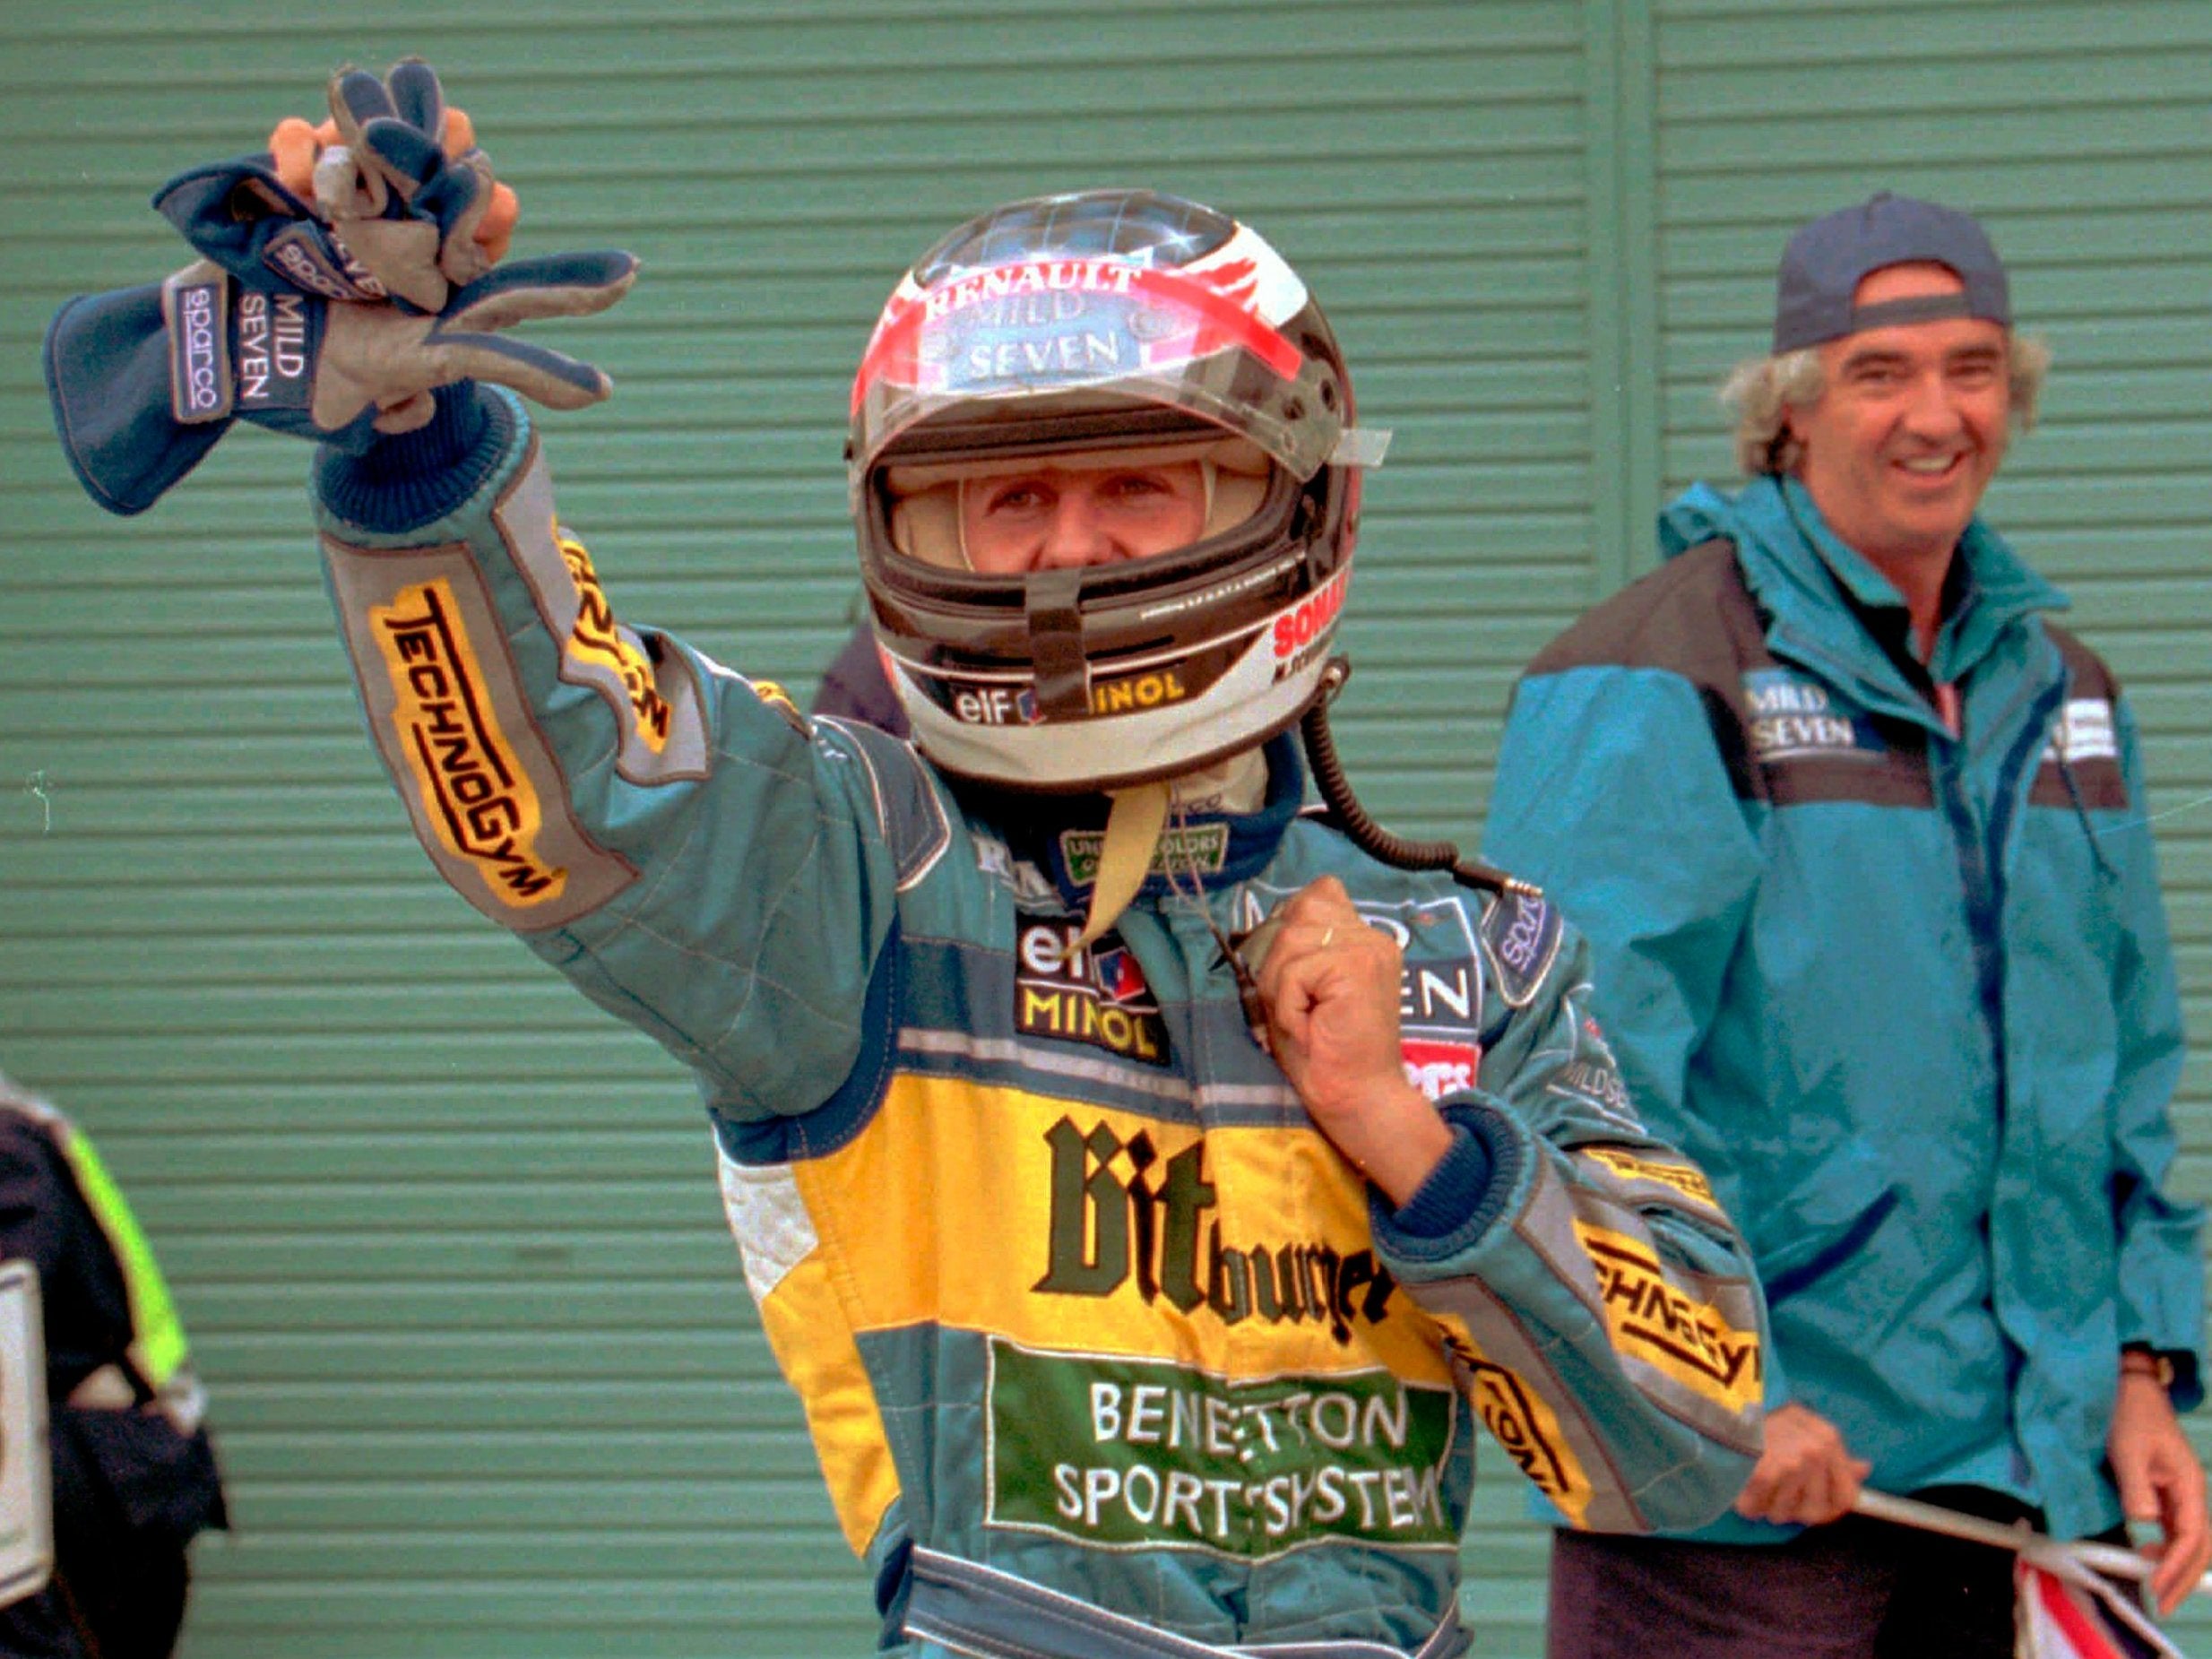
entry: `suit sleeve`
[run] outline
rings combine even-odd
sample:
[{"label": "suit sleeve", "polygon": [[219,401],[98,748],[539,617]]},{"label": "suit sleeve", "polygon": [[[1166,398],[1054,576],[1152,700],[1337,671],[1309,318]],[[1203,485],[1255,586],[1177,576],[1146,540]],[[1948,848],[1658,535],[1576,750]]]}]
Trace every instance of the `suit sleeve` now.
[{"label": "suit sleeve", "polygon": [[1392,1271],[1442,1328],[1463,1387],[1489,1428],[1539,1490],[1575,1526],[1620,1532],[1688,1529],[1710,1521],[1738,1494],[1759,1451],[1766,1317],[1743,1244],[1697,1166],[1639,1124],[1588,1004],[1588,950],[1552,916],[1557,946],[1538,987],[1483,1054],[1481,1090],[1448,1099],[1446,1116],[1482,1143],[1491,1175],[1464,1223],[1437,1236],[1410,1234],[1377,1205],[1373,1228]]},{"label": "suit sleeve", "polygon": [[327,577],[373,733],[424,847],[449,884],[610,1010],[646,1031],[707,1081],[713,1106],[745,1120],[805,1112],[831,1097],[851,1072],[863,1046],[866,994],[894,919],[896,894],[943,851],[950,834],[943,800],[908,748],[872,732],[805,718],[777,687],[739,677],[666,635],[618,624],[584,545],[557,523],[549,480],[523,404],[504,392],[466,385],[443,394],[434,427],[355,459],[324,451],[316,480]]},{"label": "suit sleeve", "polygon": [[[2174,1402],[2184,1410],[2201,1403],[2204,1336],[2201,1206],[2177,1201],[2166,1191],[2177,1148],[2169,1107],[2184,1060],[2184,1041],[2174,967],[2157,877],[2154,838],[2147,824],[2102,838],[2116,879],[2121,933],[2113,994],[2120,1037],[2110,1115],[2113,1136],[2113,1212],[2119,1236],[2118,1301],[2121,1342],[2144,1344],[2166,1354],[2175,1364]],[[2146,799],[2138,733],[2132,712],[2123,699],[2116,705],[2128,799],[2139,804]]]}]

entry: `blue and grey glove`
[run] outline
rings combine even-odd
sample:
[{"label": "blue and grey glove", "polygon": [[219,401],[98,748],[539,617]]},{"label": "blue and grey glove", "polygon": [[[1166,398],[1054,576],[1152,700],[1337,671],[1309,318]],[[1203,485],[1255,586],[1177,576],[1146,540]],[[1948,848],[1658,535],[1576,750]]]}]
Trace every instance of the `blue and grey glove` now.
[{"label": "blue and grey glove", "polygon": [[384,81],[362,70],[342,69],[328,83],[332,119],[318,129],[296,117],[278,123],[266,152],[191,168],[156,193],[154,204],[202,254],[243,281],[266,285],[271,278],[304,294],[354,301],[393,300],[428,315],[444,310],[452,289],[482,278],[503,251],[515,216],[514,194],[497,183],[464,111],[446,105],[437,77],[426,63],[402,60]]},{"label": "blue and grey glove", "polygon": [[396,304],[327,300],[259,273],[245,277],[203,259],[160,283],[71,300],[48,326],[43,353],[46,379],[63,445],[78,477],[96,502],[118,514],[143,512],[194,467],[237,419],[365,454],[379,436],[418,429],[436,413],[432,390],[471,377],[506,385],[550,408],[580,408],[608,397],[612,383],[592,366],[539,346],[502,337],[497,331],[539,318],[598,313],[619,300],[634,282],[637,262],[627,253],[601,252],[513,261],[455,293],[436,316],[402,309]]}]

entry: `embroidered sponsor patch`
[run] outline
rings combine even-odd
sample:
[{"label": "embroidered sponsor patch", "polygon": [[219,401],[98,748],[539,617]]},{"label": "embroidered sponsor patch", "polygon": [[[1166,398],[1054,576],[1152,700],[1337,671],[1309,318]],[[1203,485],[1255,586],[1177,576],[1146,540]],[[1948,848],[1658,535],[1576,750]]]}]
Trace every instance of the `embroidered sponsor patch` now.
[{"label": "embroidered sponsor patch", "polygon": [[[297,223],[276,233],[264,247],[263,260],[274,273],[294,285],[327,298],[350,302],[376,301],[388,297],[382,282],[354,259],[333,235],[328,238],[332,246],[327,251],[315,230]],[[342,254],[342,263],[333,260],[333,253]]]},{"label": "embroidered sponsor patch", "polygon": [[[1172,870],[1177,876],[1194,870],[1201,874],[1216,874],[1225,868],[1230,846],[1230,827],[1222,822],[1168,826],[1154,851],[1147,874],[1160,877]],[[1077,886],[1087,886],[1095,880],[1104,838],[1103,831],[1072,830],[1061,832],[1060,850],[1069,879]]]},{"label": "embroidered sponsor patch", "polygon": [[1400,1015],[1402,1038],[1408,1042],[1429,1042],[1463,1050],[1470,1046],[1482,1018],[1485,983],[1465,906],[1456,897],[1394,903],[1354,903],[1362,920],[1395,940],[1402,952]]},{"label": "embroidered sponsor patch", "polygon": [[1483,1424],[1524,1475],[1575,1524],[1580,1525],[1594,1494],[1592,1485],[1549,1406],[1518,1375],[1483,1358],[1463,1356],[1472,1382],[1471,1395]]},{"label": "embroidered sponsor patch", "polygon": [[305,410],[312,399],[309,303],[297,294],[247,291],[238,296],[236,373],[238,402],[249,407],[264,410]]},{"label": "embroidered sponsor patch", "polygon": [[1626,1128],[1640,1130],[1642,1126],[1618,1071],[1608,1058],[1601,1059],[1586,1056],[1568,1060],[1545,1082],[1546,1093],[1589,1105],[1605,1119]]},{"label": "embroidered sponsor patch", "polygon": [[995,877],[1022,899],[1034,903],[1050,900],[1055,895],[1050,881],[1032,861],[1016,858],[1004,841],[975,831],[972,834],[978,870]]},{"label": "embroidered sponsor patch", "polygon": [[1161,1012],[1135,958],[1111,929],[1086,948],[1076,944],[1083,925],[1078,919],[1017,917],[1015,1025],[1023,1033],[1086,1043],[1156,1067],[1169,1064],[1168,1034]]},{"label": "embroidered sponsor patch", "polygon": [[567,871],[543,860],[534,847],[543,822],[538,797],[496,717],[472,645],[460,619],[450,582],[440,578],[399,590],[393,603],[368,609],[370,629],[388,670],[395,701],[392,725],[437,836],[447,852],[475,869],[503,904],[531,907],[559,897],[567,882]]},{"label": "embroidered sponsor patch", "polygon": [[1629,1236],[1577,1220],[1574,1231],[1594,1266],[1603,1315],[1615,1350],[1639,1358],[1696,1394],[1733,1413],[1742,1412],[1761,1396],[1761,1361],[1756,1330],[1737,1327],[1715,1305],[1700,1301],[1668,1281],[1662,1265],[1648,1245]]},{"label": "embroidered sponsor patch", "polygon": [[[556,525],[555,540],[575,586],[578,599],[577,615],[566,648],[574,661],[611,673],[621,686],[633,718],[632,730],[657,756],[667,747],[670,726],[670,708],[657,690],[653,667],[638,644],[618,628],[587,551],[581,541]],[[756,681],[756,691],[769,702],[771,690],[789,704],[780,687]]]},{"label": "embroidered sponsor patch", "polygon": [[163,292],[174,418],[181,424],[203,423],[225,418],[232,411],[235,384],[229,366],[227,276],[210,264],[204,264],[167,280]]},{"label": "embroidered sponsor patch", "polygon": [[1252,1561],[1325,1539],[1359,1540],[1399,1548],[1456,1548],[1457,1533],[1443,1490],[1457,1420],[1451,1389],[1405,1383],[1386,1371],[1234,1380],[1167,1361],[1033,1352],[994,1337],[988,1379],[988,1526],[1050,1533],[1093,1547],[1193,1547]]},{"label": "embroidered sponsor patch", "polygon": [[1185,1316],[1206,1309],[1226,1327],[1253,1320],[1262,1326],[1314,1325],[1340,1347],[1349,1347],[1359,1324],[1376,1325],[1389,1318],[1396,1281],[1369,1248],[1338,1249],[1324,1236],[1261,1239],[1225,1232],[1203,1137],[1167,1153],[1150,1127],[1122,1134],[1101,1119],[1086,1131],[1065,1116],[1044,1134],[1050,1157],[1047,1272],[1031,1287],[1038,1293],[1108,1300],[1130,1291],[1149,1308],[1163,1301]]},{"label": "embroidered sponsor patch", "polygon": [[2053,723],[2051,737],[2041,757],[2042,764],[2053,764],[2061,759],[2070,764],[2099,759],[2118,760],[2119,753],[2114,712],[2110,701],[2102,697],[2068,700]]},{"label": "embroidered sponsor patch", "polygon": [[803,734],[809,732],[807,717],[782,686],[771,680],[757,679],[746,681],[759,701],[782,715],[788,723]]},{"label": "embroidered sponsor patch", "polygon": [[1869,719],[1833,690],[1791,670],[1777,668],[1748,670],[1741,676],[1750,747],[1754,758],[1768,762],[1810,757],[1884,753],[1887,747]]},{"label": "embroidered sponsor patch", "polygon": [[1577,1154],[1601,1164],[1624,1182],[1633,1185],[1655,1185],[1673,1191],[1698,1205],[1718,1214],[1721,1208],[1706,1175],[1689,1163],[1652,1159],[1620,1147],[1587,1145],[1576,1148]]},{"label": "embroidered sponsor patch", "polygon": [[1480,1046],[1468,1042],[1406,1038],[1401,1041],[1402,1058],[1408,1082],[1435,1102],[1450,1094],[1473,1090],[1477,1085],[1481,1051]]},{"label": "embroidered sponsor patch", "polygon": [[1555,961],[1564,934],[1560,911],[1542,895],[1510,892],[1498,895],[1485,906],[1479,929],[1481,942],[1495,971],[1500,996],[1511,1007],[1524,1007],[1533,1000]]}]

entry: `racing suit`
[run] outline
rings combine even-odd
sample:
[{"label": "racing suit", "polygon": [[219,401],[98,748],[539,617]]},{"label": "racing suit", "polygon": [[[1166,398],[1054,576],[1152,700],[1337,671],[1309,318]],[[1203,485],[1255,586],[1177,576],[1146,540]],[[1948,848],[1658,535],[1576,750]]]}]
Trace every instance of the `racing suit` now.
[{"label": "racing suit", "polygon": [[[1171,825],[1157,873],[1110,934],[1076,948],[1105,804],[957,793],[909,747],[866,727],[805,718],[775,687],[747,681],[666,635],[616,625],[583,547],[562,529],[523,405],[501,392],[462,387],[424,431],[317,463],[324,554],[370,723],[427,850],[452,885],[603,1006],[651,1033],[695,1071],[714,1127],[724,1198],[769,1340],[799,1395],[847,1540],[875,1569],[886,1652],[999,1655],[1460,1653],[1455,1583],[1478,1416],[1574,1522],[1625,1531],[1698,1525],[1734,1496],[1757,1450],[1762,1313],[1737,1236],[1694,1166],[1641,1130],[1585,1003],[1584,947],[1540,898],[1481,902],[1446,877],[1382,868],[1299,808],[1295,745],[1272,744],[1265,808]],[[1342,877],[1365,917],[1404,942],[1404,1058],[1456,1128],[1454,1154],[1404,1212],[1392,1213],[1331,1148],[1252,1034],[1217,939],[1324,874]]]}]

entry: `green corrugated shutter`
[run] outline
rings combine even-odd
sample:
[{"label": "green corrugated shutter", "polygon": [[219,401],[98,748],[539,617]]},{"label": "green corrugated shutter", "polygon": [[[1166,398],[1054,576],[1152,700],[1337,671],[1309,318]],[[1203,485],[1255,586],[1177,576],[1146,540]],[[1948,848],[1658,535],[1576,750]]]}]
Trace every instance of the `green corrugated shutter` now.
[{"label": "green corrugated shutter", "polygon": [[[300,446],[244,432],[145,520],[107,520],[76,493],[50,438],[33,359],[42,321],[68,292],[153,278],[184,259],[143,199],[174,167],[246,148],[338,63],[428,55],[523,196],[523,252],[617,243],[645,257],[638,292],[608,318],[543,329],[617,375],[612,406],[546,422],[565,515],[586,538],[620,610],[802,691],[842,635],[853,591],[838,450],[848,371],[894,271],[958,217],[1011,194],[1104,182],[1148,182],[1228,205],[1263,227],[1322,295],[1351,353],[1364,417],[1400,434],[1370,497],[1342,729],[1354,776],[1387,823],[1473,842],[1499,714],[1516,666],[1579,608],[1644,566],[1659,485],[1724,460],[1702,385],[1756,340],[1773,253],[1787,223],[1882,175],[1986,208],[2068,369],[1994,506],[2083,601],[2082,621],[2139,687],[2166,807],[2212,789],[2205,706],[2183,678],[2204,519],[2204,238],[2206,15],[2200,5],[1668,5],[1622,0],[1307,4],[1260,0],[998,0],[380,5],[374,28],[210,0],[190,9],[93,3],[0,16],[1,499],[10,511],[0,635],[0,1064],[53,1093],[99,1134],[166,1261],[214,1396],[241,1532],[203,1551],[189,1655],[813,1655],[868,1646],[867,1586],[835,1537],[794,1409],[765,1353],[713,1200],[708,1139],[673,1063],[591,1010],[435,882],[363,738],[303,528]],[[1493,1655],[1537,1653],[1542,1542],[1496,1464],[1469,1537],[1469,1605]],[[2199,1030],[2212,972],[2207,817],[2164,825]],[[2191,1070],[2194,1144],[2208,1087]]]}]

